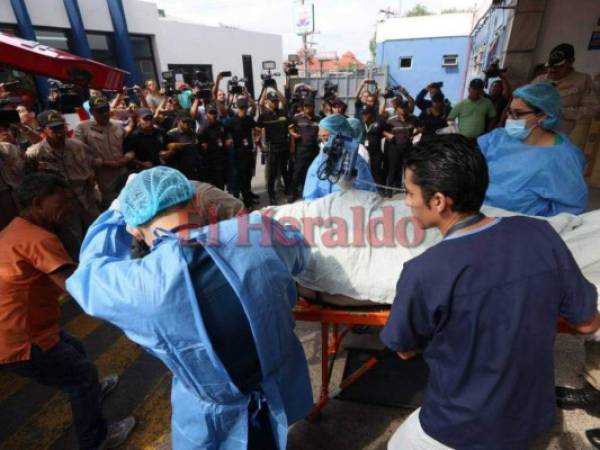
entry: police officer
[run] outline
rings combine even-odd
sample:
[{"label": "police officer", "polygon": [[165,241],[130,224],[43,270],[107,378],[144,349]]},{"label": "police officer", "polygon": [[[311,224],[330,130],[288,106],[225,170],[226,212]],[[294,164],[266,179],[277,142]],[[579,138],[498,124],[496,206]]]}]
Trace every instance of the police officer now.
[{"label": "police officer", "polygon": [[126,155],[132,159],[130,165],[132,170],[138,171],[150,168],[161,164],[160,157],[160,153],[166,148],[166,136],[162,129],[154,124],[154,116],[151,110],[144,108],[140,108],[137,113],[139,119],[135,127],[126,138],[124,142],[124,148]]},{"label": "police officer", "polygon": [[110,120],[110,107],[108,101],[103,97],[92,97],[89,101],[89,106],[93,119],[80,122],[75,129],[74,137],[87,145],[93,157],[98,159],[99,164],[95,169],[95,175],[102,197],[102,208],[107,208],[118,195],[117,184],[127,174],[126,166],[129,159],[124,154],[123,149],[124,131],[122,126]]},{"label": "police officer", "polygon": [[383,134],[386,127],[386,123],[378,114],[377,110],[373,107],[364,107],[361,112],[364,144],[369,154],[370,169],[376,183],[381,184],[385,184],[385,179],[383,169],[383,151],[382,146]]},{"label": "police officer", "polygon": [[318,140],[319,122],[319,118],[315,114],[315,107],[313,98],[309,98],[303,101],[302,111],[294,116],[289,127],[290,134],[294,140],[294,147],[295,161],[291,187],[291,196],[290,201],[294,201],[300,197],[301,188],[304,184],[307,172],[310,165],[319,152]]},{"label": "police officer", "polygon": [[38,120],[43,129],[45,137],[42,141],[28,148],[25,154],[26,158],[34,170],[54,174],[60,176],[66,180],[72,195],[70,207],[70,211],[58,233],[71,257],[76,260],[79,254],[79,249],[84,237],[84,233],[99,214],[98,206],[101,200],[101,195],[95,177],[95,168],[101,166],[102,158],[94,158],[88,146],[80,141],[66,137],[66,123],[61,113],[55,110],[48,110],[43,112],[38,116]]},{"label": "police officer", "polygon": [[200,135],[199,138],[206,166],[207,182],[220,189],[223,190],[225,185],[226,166],[227,158],[227,150],[232,143],[231,139],[227,139],[224,125],[219,120],[219,113],[217,106],[211,105],[206,112],[206,126]]},{"label": "police officer", "polygon": [[161,153],[163,159],[165,164],[178,170],[184,174],[188,179],[198,181],[205,181],[207,177],[205,162],[200,150],[199,139],[195,131],[195,122],[190,113],[185,110],[181,110],[178,115],[177,122],[177,127],[169,130],[166,136],[166,150]]},{"label": "police officer", "polygon": [[235,171],[237,174],[237,180],[244,204],[246,208],[251,208],[254,202],[251,191],[251,181],[254,164],[255,153],[253,151],[254,143],[259,135],[255,132],[256,126],[256,122],[253,117],[248,114],[249,103],[247,98],[239,98],[237,101],[237,114],[228,120],[226,129],[228,136],[233,142]]},{"label": "police officer", "polygon": [[388,119],[384,133],[385,138],[389,141],[389,146],[386,152],[387,174],[387,186],[398,187],[402,187],[402,177],[404,156],[412,144],[412,139],[419,124],[418,120],[415,116],[411,114],[411,104],[407,101],[398,97],[393,99],[392,103],[394,107],[395,114]]},{"label": "police officer", "polygon": [[267,93],[266,108],[259,116],[257,123],[257,127],[265,131],[265,135],[267,147],[267,187],[270,203],[273,205],[277,204],[275,188],[275,182],[279,174],[283,175],[285,190],[289,194],[290,182],[290,177],[287,167],[290,154],[288,135],[288,131],[289,121],[285,109],[279,107],[281,102],[285,105],[285,99],[279,91]]}]

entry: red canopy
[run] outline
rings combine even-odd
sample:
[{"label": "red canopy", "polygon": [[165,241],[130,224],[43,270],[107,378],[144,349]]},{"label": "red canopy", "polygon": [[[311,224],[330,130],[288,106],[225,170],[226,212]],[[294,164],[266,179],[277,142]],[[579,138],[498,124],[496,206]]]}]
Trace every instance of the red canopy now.
[{"label": "red canopy", "polygon": [[95,61],[90,59],[84,58],[31,41],[26,40],[0,33],[0,63],[5,64],[19,70],[87,87],[94,89],[119,90],[123,87],[124,79],[128,72]]}]

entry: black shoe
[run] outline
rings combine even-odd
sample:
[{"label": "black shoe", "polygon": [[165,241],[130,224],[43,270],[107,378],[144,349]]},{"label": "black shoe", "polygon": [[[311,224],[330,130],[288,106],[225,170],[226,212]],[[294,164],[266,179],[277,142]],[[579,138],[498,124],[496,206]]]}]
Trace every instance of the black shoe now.
[{"label": "black shoe", "polygon": [[253,192],[250,192],[250,196],[254,199],[259,199],[260,197],[259,195]]},{"label": "black shoe", "polygon": [[589,409],[596,410],[600,409],[600,391],[597,390],[587,383],[583,388],[577,389],[556,386],[555,390],[556,394],[557,407],[564,409]]},{"label": "black shoe", "polygon": [[594,448],[599,449],[600,449],[600,428],[595,428],[597,429],[592,429],[588,430],[585,432],[586,436],[591,444],[592,444]]},{"label": "black shoe", "polygon": [[275,195],[270,195],[269,198],[269,205],[274,206],[278,204],[277,201],[277,199]]},{"label": "black shoe", "polygon": [[117,386],[119,382],[119,376],[116,374],[112,374],[104,378],[99,381],[100,385],[100,402],[102,403],[107,396],[114,391]]},{"label": "black shoe", "polygon": [[136,423],[135,418],[130,416],[122,420],[108,425],[107,435],[104,441],[99,445],[97,449],[100,450],[113,449],[123,444],[129,436]]}]

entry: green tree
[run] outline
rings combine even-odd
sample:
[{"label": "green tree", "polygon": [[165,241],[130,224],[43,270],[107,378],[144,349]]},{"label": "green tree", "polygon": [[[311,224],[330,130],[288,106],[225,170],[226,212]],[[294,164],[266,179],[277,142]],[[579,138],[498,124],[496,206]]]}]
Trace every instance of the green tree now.
[{"label": "green tree", "polygon": [[433,15],[434,13],[430,11],[426,8],[426,6],[419,4],[417,4],[410,10],[404,15],[407,17],[424,16],[429,15]]}]

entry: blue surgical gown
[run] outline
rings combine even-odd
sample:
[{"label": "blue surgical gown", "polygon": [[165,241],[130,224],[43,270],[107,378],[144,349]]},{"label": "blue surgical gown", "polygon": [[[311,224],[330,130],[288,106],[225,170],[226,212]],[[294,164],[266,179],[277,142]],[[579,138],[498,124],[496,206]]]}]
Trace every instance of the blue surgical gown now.
[{"label": "blue surgical gown", "polygon": [[561,135],[562,143],[551,146],[541,147],[528,145],[517,139],[510,137],[502,127],[478,138],[478,143],[488,163],[490,181],[485,200],[485,204],[515,212],[531,215],[548,217],[563,213],[581,214],[585,211],[588,201],[588,190],[583,174],[585,160],[582,151],[571,143],[566,135]]},{"label": "blue surgical gown", "polygon": [[83,242],[78,269],[67,281],[67,289],[88,314],[108,321],[123,329],[129,338],[163,361],[173,373],[172,400],[172,441],[174,450],[237,450],[246,448],[248,439],[248,407],[251,402],[267,401],[273,432],[279,449],[285,450],[288,426],[306,415],[312,407],[312,394],[306,359],[300,342],[294,332],[292,309],[297,297],[293,275],[300,273],[308,264],[309,250],[299,231],[283,227],[275,221],[256,213],[192,231],[190,237],[201,244],[228,281],[240,300],[248,319],[259,357],[262,376],[259,391],[243,393],[236,387],[212,346],[199,307],[184,250],[186,244],[175,237],[164,237],[146,257],[131,260],[130,253],[131,240],[121,213],[109,210],[100,216],[90,228]]},{"label": "blue surgical gown", "polygon": [[[329,181],[319,179],[317,175],[320,167],[327,157],[323,151],[320,151],[311,164],[308,170],[303,191],[303,199],[308,200],[312,200],[317,199],[341,190],[340,186]],[[356,179],[353,183],[353,188],[355,189],[373,192],[377,192],[377,189],[374,185],[375,182],[371,173],[369,165],[361,156],[357,156],[356,166],[358,174]]]}]

